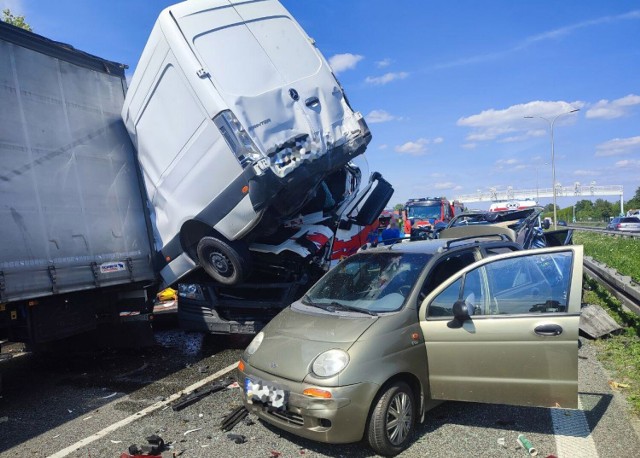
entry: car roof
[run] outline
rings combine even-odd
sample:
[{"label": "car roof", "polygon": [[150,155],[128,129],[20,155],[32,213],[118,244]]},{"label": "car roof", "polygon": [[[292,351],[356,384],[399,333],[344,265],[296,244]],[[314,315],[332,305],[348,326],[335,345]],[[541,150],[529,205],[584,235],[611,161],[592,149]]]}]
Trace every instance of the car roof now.
[{"label": "car roof", "polygon": [[363,251],[376,253],[390,251],[402,253],[415,253],[434,254],[451,250],[463,247],[476,246],[489,246],[494,245],[519,247],[518,245],[498,234],[487,236],[475,236],[459,238],[435,239],[411,241],[402,241],[389,245],[380,245]]}]

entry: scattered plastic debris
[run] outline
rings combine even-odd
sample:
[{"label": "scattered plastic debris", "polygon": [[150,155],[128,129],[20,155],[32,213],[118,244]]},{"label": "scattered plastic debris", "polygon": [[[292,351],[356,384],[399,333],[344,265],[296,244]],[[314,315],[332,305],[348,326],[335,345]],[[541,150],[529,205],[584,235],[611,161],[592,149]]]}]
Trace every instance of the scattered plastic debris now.
[{"label": "scattered plastic debris", "polygon": [[161,453],[166,449],[164,441],[161,437],[154,434],[145,438],[150,445],[144,445],[140,447],[135,444],[130,445],[128,449],[128,454],[123,452],[119,458],[162,458]]},{"label": "scattered plastic debris", "polygon": [[73,413],[73,410],[71,409],[67,409],[68,411],[68,413]]},{"label": "scattered plastic debris", "polygon": [[57,434],[51,437],[54,438],[54,439],[60,437],[60,434]]},{"label": "scattered plastic debris", "polygon": [[106,396],[102,397],[102,399],[108,399],[113,397],[117,395],[119,393],[115,392],[111,394]]},{"label": "scattered plastic debris", "polygon": [[199,418],[203,418],[204,416],[205,415],[201,413],[197,416],[199,416]]},{"label": "scattered plastic debris", "polygon": [[204,429],[200,427],[201,428],[197,428],[185,431],[183,434],[183,436],[185,436],[193,432],[194,432]]},{"label": "scattered plastic debris", "polygon": [[240,386],[238,382],[236,381],[227,386],[228,389],[239,388],[240,388]]},{"label": "scattered plastic debris", "polygon": [[241,444],[246,442],[247,441],[246,436],[240,434],[236,434],[230,433],[226,436],[237,444]]},{"label": "scattered plastic debris", "polygon": [[537,456],[537,451],[533,446],[531,442],[522,434],[520,434],[519,436],[518,434],[517,442],[528,452],[530,456]]},{"label": "scattered plastic debris", "polygon": [[85,421],[92,418],[92,416],[88,416],[84,418],[83,417],[83,421]]},{"label": "scattered plastic debris", "polygon": [[123,442],[120,440],[110,440],[111,443],[118,444]]},{"label": "scattered plastic debris", "polygon": [[201,399],[210,394],[223,390],[232,380],[228,378],[219,381],[208,384],[201,388],[196,390],[189,394],[181,398],[172,408],[175,411],[179,411]]},{"label": "scattered plastic debris", "polygon": [[224,431],[229,431],[239,423],[242,419],[246,417],[249,413],[244,406],[239,406],[230,412],[222,421],[220,425],[220,429]]},{"label": "scattered plastic debris", "polygon": [[506,441],[504,437],[500,437],[502,438],[498,438],[497,441],[498,445],[502,446],[503,448],[507,448]]},{"label": "scattered plastic debris", "polygon": [[8,416],[2,416],[4,417],[0,417],[0,423],[3,423],[8,422]]}]

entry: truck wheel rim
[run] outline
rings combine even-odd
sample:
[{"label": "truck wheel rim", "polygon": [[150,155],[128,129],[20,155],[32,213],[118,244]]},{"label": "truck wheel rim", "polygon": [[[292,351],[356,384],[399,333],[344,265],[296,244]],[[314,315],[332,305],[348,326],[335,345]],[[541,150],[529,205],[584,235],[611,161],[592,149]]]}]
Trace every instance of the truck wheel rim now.
[{"label": "truck wheel rim", "polygon": [[408,435],[412,420],[412,407],[410,398],[407,394],[402,392],[395,395],[390,404],[387,413],[387,435],[390,442],[394,445],[399,445],[404,442]]}]

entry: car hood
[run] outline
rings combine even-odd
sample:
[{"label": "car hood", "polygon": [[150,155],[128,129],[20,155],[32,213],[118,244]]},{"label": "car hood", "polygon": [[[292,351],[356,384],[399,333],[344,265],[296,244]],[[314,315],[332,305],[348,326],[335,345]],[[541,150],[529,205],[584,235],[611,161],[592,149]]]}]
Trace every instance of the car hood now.
[{"label": "car hood", "polygon": [[301,312],[289,307],[272,320],[264,330],[264,340],[256,352],[250,357],[249,362],[255,368],[273,375],[297,382],[302,382],[310,372],[312,363],[319,354],[331,349],[339,349],[348,350],[355,341],[376,321],[378,317],[364,316],[310,313]]}]

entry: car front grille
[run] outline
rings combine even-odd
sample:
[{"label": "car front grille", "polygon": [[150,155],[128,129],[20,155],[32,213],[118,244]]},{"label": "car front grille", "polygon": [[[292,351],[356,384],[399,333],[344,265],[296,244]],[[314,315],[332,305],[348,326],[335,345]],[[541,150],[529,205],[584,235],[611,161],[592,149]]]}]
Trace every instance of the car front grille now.
[{"label": "car front grille", "polygon": [[294,424],[298,426],[304,426],[304,420],[302,416],[288,411],[283,411],[269,410],[267,413],[281,420]]}]

